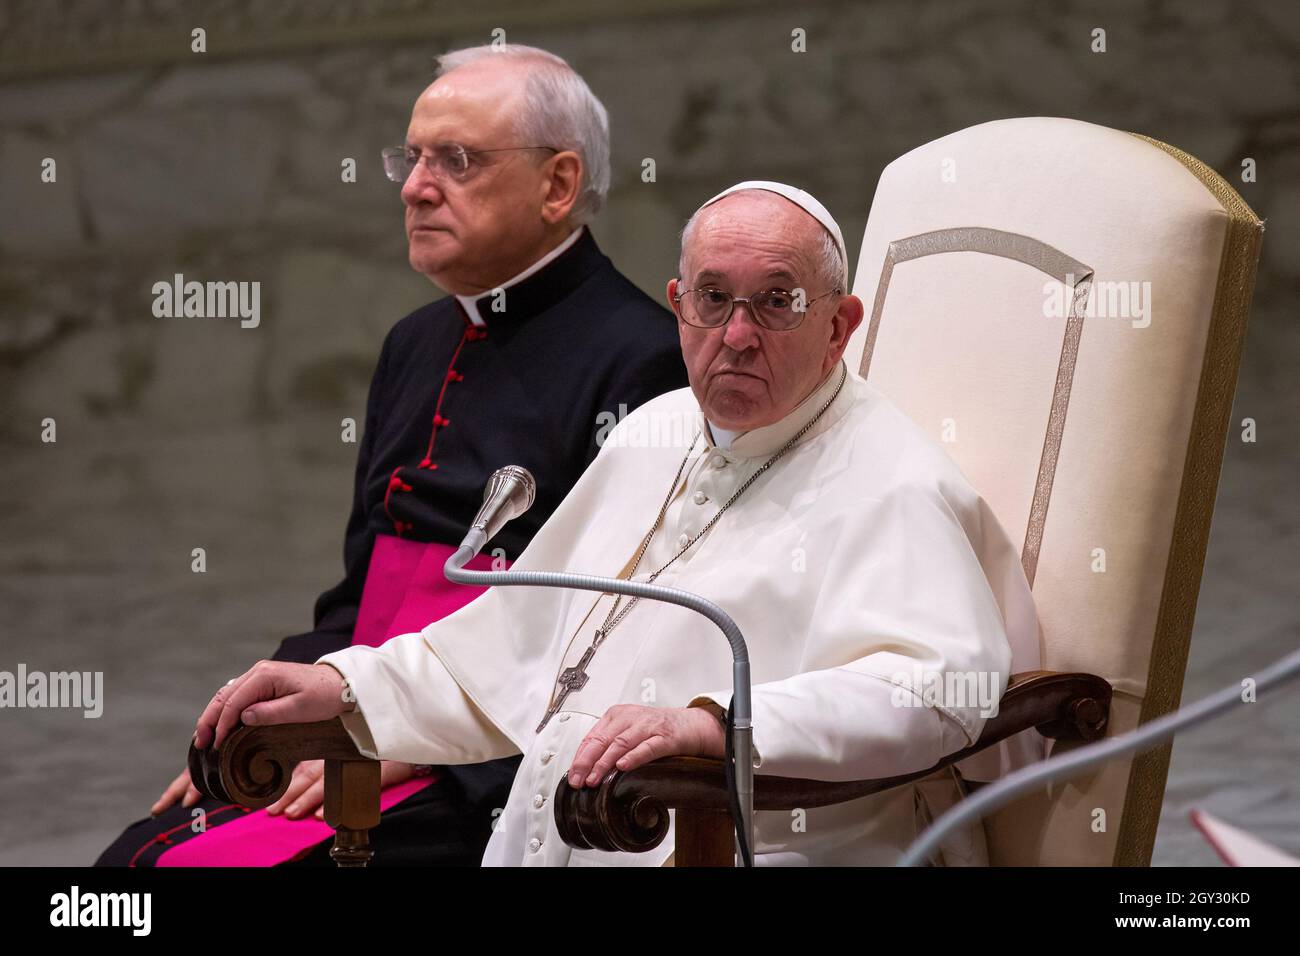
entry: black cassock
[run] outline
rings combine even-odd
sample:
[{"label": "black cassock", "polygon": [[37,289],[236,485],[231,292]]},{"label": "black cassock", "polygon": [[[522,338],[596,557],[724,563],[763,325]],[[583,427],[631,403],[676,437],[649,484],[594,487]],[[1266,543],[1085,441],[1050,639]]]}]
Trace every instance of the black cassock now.
[{"label": "black cassock", "polygon": [[[474,325],[453,296],[422,307],[396,324],[385,340],[370,389],[345,543],[345,578],[316,601],[314,630],[284,639],[274,659],[309,663],[352,642],[373,553],[400,541],[460,543],[482,500],[483,487],[492,471],[505,464],[524,465],[538,479],[535,506],[507,525],[489,545],[514,561],[598,452],[598,437],[614,418],[665,392],[687,385],[674,318],[619,273],[584,228],[578,240],[555,260],[499,295],[477,300],[484,325]],[[504,807],[519,756],[471,766],[440,768],[434,783],[383,812],[380,826],[370,832],[376,863],[477,865],[490,835],[493,809]],[[177,806],[129,827],[100,858],[97,865],[153,865],[175,846],[205,836],[191,832],[192,809]],[[248,812],[207,798],[203,802],[209,830]],[[294,857],[301,864],[328,864],[328,840]]]}]

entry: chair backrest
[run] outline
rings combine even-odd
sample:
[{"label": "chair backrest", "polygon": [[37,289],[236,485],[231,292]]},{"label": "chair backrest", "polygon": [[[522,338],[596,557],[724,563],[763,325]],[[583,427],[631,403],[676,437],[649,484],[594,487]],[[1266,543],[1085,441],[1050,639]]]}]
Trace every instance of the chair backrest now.
[{"label": "chair backrest", "polygon": [[[1068,119],[1024,118],[985,123],[933,141],[891,162],[880,178],[866,228],[854,288],[869,313],[850,344],[848,362],[946,448],[1021,549],[1043,627],[1043,668],[1099,674],[1116,688],[1108,734],[1121,733],[1178,706],[1263,225],[1231,187],[1197,159],[1149,138]],[[1022,800],[985,821],[991,863],[1005,865],[1148,865],[1163,797],[1169,746]]]}]

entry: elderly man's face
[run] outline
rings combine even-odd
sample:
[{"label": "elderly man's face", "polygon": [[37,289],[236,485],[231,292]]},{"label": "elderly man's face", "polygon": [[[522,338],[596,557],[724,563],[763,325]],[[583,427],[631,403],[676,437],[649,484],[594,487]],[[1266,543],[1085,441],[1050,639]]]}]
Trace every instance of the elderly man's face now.
[{"label": "elderly man's face", "polygon": [[442,76],[423,92],[415,104],[407,134],[407,145],[423,149],[425,157],[402,186],[410,265],[450,293],[469,294],[484,292],[526,268],[568,230],[564,224],[581,183],[581,164],[575,153],[521,150],[476,154],[463,181],[431,172],[428,156],[433,148],[456,143],[471,151],[552,144],[522,143],[512,123],[522,107],[526,75],[518,65],[489,60],[466,64]]},{"label": "elderly man's face", "polygon": [[[720,328],[704,329],[685,323],[677,310],[682,348],[692,390],[711,423],[728,430],[747,431],[776,422],[788,414],[821,383],[842,356],[850,335],[862,319],[863,308],[856,296],[829,296],[809,305],[802,324],[792,331],[771,331],[757,324],[747,305],[737,303],[729,322]],[[773,288],[803,289],[809,301],[831,290],[817,270],[821,226],[801,208],[773,193],[751,190],[731,195],[700,212],[685,252],[684,290],[708,286],[742,297]],[[679,290],[677,279],[667,284],[670,303]]]}]

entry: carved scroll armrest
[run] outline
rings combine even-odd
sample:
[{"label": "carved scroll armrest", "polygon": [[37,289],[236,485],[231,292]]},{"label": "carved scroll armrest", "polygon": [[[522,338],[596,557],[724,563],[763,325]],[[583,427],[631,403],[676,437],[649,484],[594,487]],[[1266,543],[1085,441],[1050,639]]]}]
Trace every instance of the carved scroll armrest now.
[{"label": "carved scroll armrest", "polygon": [[[629,772],[613,771],[596,787],[574,790],[562,779],[555,794],[555,817],[561,837],[573,848],[645,853],[659,844],[668,830],[668,810],[688,811],[677,815],[680,865],[683,821],[694,834],[697,819],[703,815],[718,823],[727,821],[728,799],[722,761],[689,757],[673,757],[657,760]],[[1105,680],[1090,674],[1035,671],[1013,676],[1000,702],[998,716],[988,719],[977,743],[947,756],[926,769],[890,778],[852,781],[821,781],[756,774],[754,781],[754,810],[772,810],[822,807],[865,797],[927,776],[936,770],[961,761],[1032,726],[1047,738],[1088,741],[1104,736],[1111,702],[1111,687]]]},{"label": "carved scroll armrest", "polygon": [[187,761],[194,786],[204,795],[251,808],[264,808],[279,799],[289,786],[294,766],[305,760],[324,759],[324,820],[337,831],[331,856],[339,866],[366,866],[373,854],[368,844],[367,831],[379,823],[380,789],[380,763],[360,754],[339,718],[315,723],[251,727],[239,725],[219,747],[197,750],[191,742]]}]

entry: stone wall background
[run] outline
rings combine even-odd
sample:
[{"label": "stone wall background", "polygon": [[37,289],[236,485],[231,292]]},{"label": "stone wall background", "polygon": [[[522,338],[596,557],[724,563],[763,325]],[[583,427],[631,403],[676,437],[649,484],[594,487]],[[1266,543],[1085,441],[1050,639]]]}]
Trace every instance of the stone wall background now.
[{"label": "stone wall background", "polygon": [[[398,192],[382,175],[379,148],[402,141],[412,100],[427,83],[436,51],[490,41],[493,29],[568,57],[610,109],[615,171],[609,206],[594,228],[605,251],[652,296],[675,271],[676,232],[698,201],[740,178],[774,178],[804,184],[838,214],[854,260],[878,173],[901,152],[959,128],[1014,115],[1062,115],[1148,134],[1188,150],[1228,177],[1268,225],[1233,421],[1257,419],[1259,442],[1229,440],[1184,697],[1191,701],[1293,648],[1300,625],[1294,570],[1298,537],[1295,363],[1300,353],[1294,301],[1300,282],[1300,9],[1291,3],[951,3],[941,0],[783,4],[683,0],[549,3],[298,0],[281,4],[15,0],[0,6],[0,670],[105,670],[107,706],[99,721],[64,711],[0,711],[0,863],[88,863],[125,824],[139,817],[180,767],[195,714],[215,686],[309,625],[313,598],[338,578],[355,447],[339,441],[339,419],[362,416],[366,386],[383,334],[401,315],[441,293],[407,267]],[[1300,708],[1290,699],[1189,734],[1176,743],[1155,863],[1216,863],[1186,818],[1193,804],[1300,854]],[[179,271],[188,278],[262,281],[262,324],[153,318],[151,285]],[[208,54],[189,52],[191,27],[207,28]],[[40,160],[57,158],[58,183],[40,183]],[[357,158],[358,182],[340,182],[341,158]],[[57,419],[58,443],[40,443],[40,421]],[[1090,30],[1107,29],[1108,53],[1090,52]],[[792,28],[807,30],[808,53],[790,53]],[[207,573],[190,572],[191,548],[207,549]],[[1256,158],[1258,182],[1240,183],[1240,161]],[[658,182],[640,182],[642,158],[656,159]]]}]

